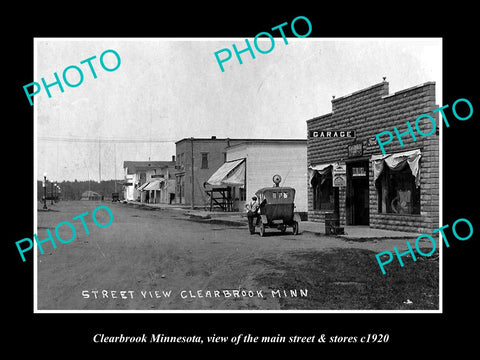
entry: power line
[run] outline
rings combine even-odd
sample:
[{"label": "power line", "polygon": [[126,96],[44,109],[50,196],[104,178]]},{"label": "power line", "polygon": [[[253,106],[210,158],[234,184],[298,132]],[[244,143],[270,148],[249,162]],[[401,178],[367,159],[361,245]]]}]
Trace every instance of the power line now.
[{"label": "power line", "polygon": [[76,142],[97,143],[101,142],[104,143],[165,143],[176,142],[176,139],[123,139],[101,138],[81,138],[61,137],[39,136],[38,140],[48,141],[65,142]]}]

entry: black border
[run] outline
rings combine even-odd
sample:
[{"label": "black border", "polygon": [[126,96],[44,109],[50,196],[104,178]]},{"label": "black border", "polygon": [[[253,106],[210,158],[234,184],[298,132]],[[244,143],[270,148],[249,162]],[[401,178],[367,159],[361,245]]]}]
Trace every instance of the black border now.
[{"label": "black border", "polygon": [[[391,339],[387,345],[372,344],[364,346],[359,344],[333,345],[329,344],[288,346],[300,351],[310,347],[317,353],[327,349],[337,351],[345,348],[372,354],[395,349],[408,355],[424,350],[430,354],[439,349],[461,346],[464,351],[475,343],[475,330],[467,326],[477,306],[475,297],[476,283],[474,279],[477,249],[478,227],[475,163],[477,118],[480,111],[477,92],[474,88],[478,78],[476,48],[474,9],[462,4],[450,4],[448,11],[441,4],[422,7],[405,3],[384,3],[380,5],[318,4],[308,9],[296,9],[280,3],[262,12],[257,5],[223,3],[211,8],[205,5],[195,9],[185,2],[182,9],[172,10],[171,6],[143,4],[110,4],[101,10],[99,5],[86,4],[76,7],[56,7],[43,4],[36,4],[14,12],[9,27],[5,29],[7,51],[3,57],[7,79],[5,108],[8,114],[4,121],[8,140],[4,144],[4,209],[6,235],[2,245],[6,263],[3,299],[7,302],[4,308],[8,315],[6,346],[18,351],[27,344],[35,351],[57,352],[65,346],[73,354],[98,354],[104,350],[113,355],[115,351],[133,348],[141,354],[152,351],[159,356],[166,345],[153,344],[125,345],[93,344],[92,337],[97,333],[133,335],[160,333],[172,335],[235,335],[239,333],[258,335],[311,335],[320,333],[357,336],[368,333],[388,333]],[[474,236],[466,242],[452,241],[449,249],[444,247],[443,290],[444,314],[127,314],[33,314],[33,256],[22,263],[13,242],[33,234],[32,198],[33,152],[33,110],[26,101],[22,86],[33,81],[33,37],[227,37],[251,38],[260,32],[299,16],[308,16],[313,26],[312,37],[443,37],[443,104],[451,104],[459,98],[468,98],[474,106],[474,117],[464,122],[453,120],[450,128],[443,131],[443,224],[451,224],[460,217],[468,218],[475,226]],[[213,353],[240,347],[205,344],[201,346],[182,346],[198,352],[205,348]],[[284,344],[269,345],[267,351],[286,348]],[[249,351],[258,349],[259,344],[243,345]],[[167,347],[180,351],[179,344]],[[7,160],[13,154],[13,167]]]}]

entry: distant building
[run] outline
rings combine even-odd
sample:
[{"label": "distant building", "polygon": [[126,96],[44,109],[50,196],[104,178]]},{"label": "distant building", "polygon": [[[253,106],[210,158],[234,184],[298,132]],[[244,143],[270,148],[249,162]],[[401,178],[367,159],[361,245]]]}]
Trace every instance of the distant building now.
[{"label": "distant building", "polygon": [[175,203],[175,159],[173,155],[172,161],[124,161],[124,174],[125,178],[124,187],[124,199],[131,201],[139,201],[149,203]]},{"label": "distant building", "polygon": [[222,138],[217,138],[213,136],[210,138],[185,138],[176,142],[176,197],[175,195],[176,203],[190,205],[198,206],[203,207],[209,205],[209,197],[205,191],[206,182],[210,177],[226,160],[226,150],[229,145],[240,142],[237,140]]},{"label": "distant building", "polygon": [[231,204],[231,210],[242,211],[246,202],[254,195],[257,190],[265,187],[274,186],[273,175],[280,175],[282,180],[279,186],[287,186],[295,188],[296,192],[295,199],[295,211],[307,214],[307,190],[305,186],[307,179],[307,139],[236,139],[234,144],[230,144],[226,149],[226,162],[217,168],[215,172],[207,181],[210,189],[216,190],[218,199],[218,189],[225,189],[224,193],[230,197]]},{"label": "distant building", "polygon": [[98,193],[90,190],[86,190],[88,191],[83,192],[81,198],[81,200],[101,200],[103,196]]}]

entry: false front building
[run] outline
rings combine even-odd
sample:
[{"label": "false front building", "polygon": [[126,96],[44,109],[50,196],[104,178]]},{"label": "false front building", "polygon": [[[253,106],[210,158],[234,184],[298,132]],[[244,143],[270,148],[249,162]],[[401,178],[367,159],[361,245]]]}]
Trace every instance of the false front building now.
[{"label": "false front building", "polygon": [[215,196],[217,192],[218,204],[225,200],[226,210],[243,211],[245,204],[260,188],[274,187],[273,176],[279,175],[281,180],[279,185],[296,188],[295,201],[295,211],[307,214],[307,192],[305,186],[307,180],[306,161],[306,139],[237,139],[226,148],[226,160],[207,181],[207,192]]},{"label": "false front building", "polygon": [[174,170],[175,160],[173,155],[172,161],[124,161],[124,173],[125,179],[123,191],[124,191],[124,198],[129,201],[138,201],[148,203],[175,203],[175,168]]},{"label": "false front building", "polygon": [[208,195],[205,191],[205,186],[206,182],[210,177],[226,160],[226,148],[232,143],[236,143],[236,140],[225,138],[217,138],[213,136],[210,138],[185,138],[176,142],[176,204],[182,204],[189,205],[193,207],[203,207],[210,203]]},{"label": "false front building", "polygon": [[[438,131],[428,136],[416,135],[416,141],[408,134],[402,136],[403,147],[394,135],[393,141],[386,145],[384,155],[377,143],[375,135],[387,130],[393,132],[394,125],[402,133],[408,131],[407,120],[413,125],[417,117],[423,114],[431,114],[438,125],[438,115],[431,112],[438,107],[435,103],[435,83],[430,82],[390,94],[387,81],[364,89],[332,100],[332,112],[307,121],[308,138],[307,143],[308,181],[308,213],[310,221],[325,221],[326,214],[333,214],[339,219],[340,225],[368,225],[373,228],[379,228],[404,231],[429,232],[439,226],[439,136]],[[419,128],[425,135],[432,130],[432,124],[428,121],[419,122]]]}]

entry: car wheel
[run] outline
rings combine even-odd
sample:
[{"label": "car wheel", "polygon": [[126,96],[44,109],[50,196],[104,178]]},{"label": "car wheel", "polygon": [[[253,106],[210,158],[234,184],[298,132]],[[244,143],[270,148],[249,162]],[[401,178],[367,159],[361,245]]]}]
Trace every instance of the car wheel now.
[{"label": "car wheel", "polygon": [[299,231],[299,225],[297,221],[296,220],[293,224],[292,229],[293,229],[293,233],[294,235],[298,235]]}]

